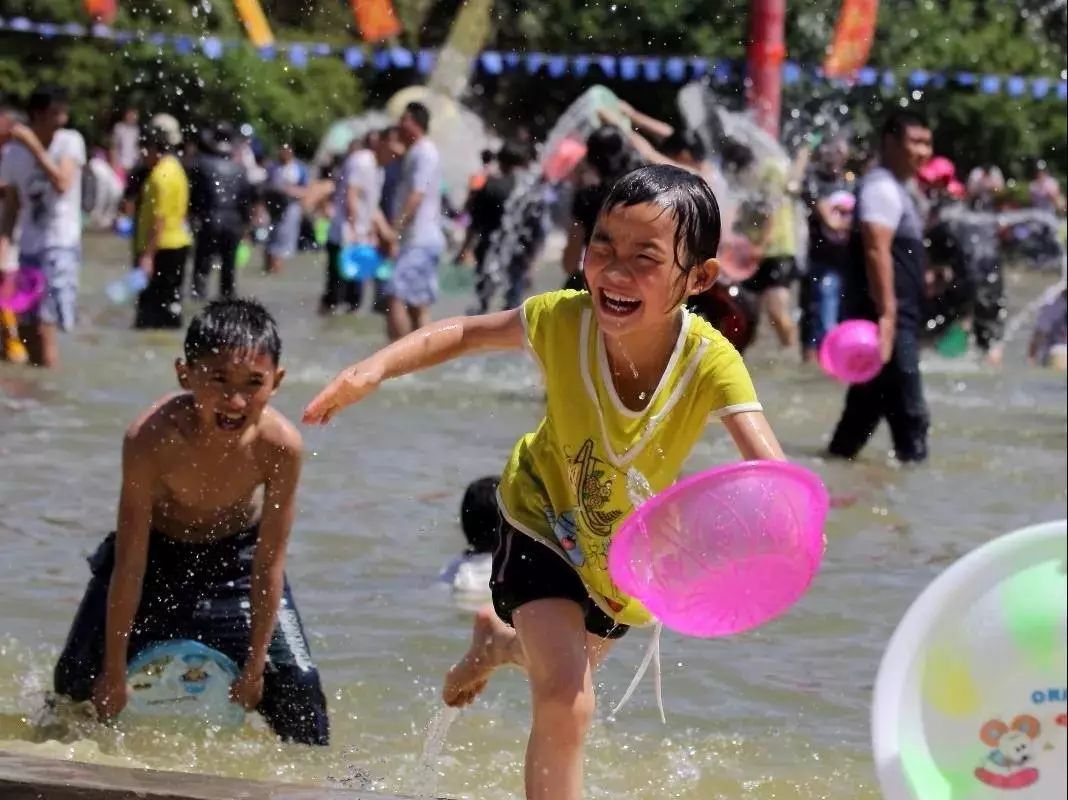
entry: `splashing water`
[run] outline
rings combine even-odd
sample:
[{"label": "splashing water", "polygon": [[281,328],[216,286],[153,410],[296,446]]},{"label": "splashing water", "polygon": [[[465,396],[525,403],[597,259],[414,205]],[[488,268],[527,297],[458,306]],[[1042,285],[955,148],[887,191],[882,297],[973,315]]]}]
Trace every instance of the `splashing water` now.
[{"label": "splashing water", "polygon": [[420,800],[433,800],[438,780],[437,762],[442,752],[449,729],[460,714],[460,709],[442,705],[435,713],[426,726],[426,738],[418,766],[412,792],[414,797]]},{"label": "splashing water", "polygon": [[631,467],[627,473],[627,481],[626,486],[629,499],[635,510],[655,495],[650,484],[645,476],[635,468]]},{"label": "splashing water", "polygon": [[[736,168],[725,163],[715,171],[711,187],[719,203],[726,231],[735,233],[735,238],[753,238],[763,226],[762,221],[783,203],[794,203],[794,233],[798,258],[802,260],[807,251],[807,218],[798,198],[786,195],[786,190],[791,168],[791,158],[780,142],[760,127],[749,114],[729,111],[705,83],[691,83],[680,90],[677,99],[678,109],[688,128],[696,132],[710,153],[723,158],[727,143],[743,146],[753,155],[748,164]],[[747,277],[757,265],[739,257],[737,265],[725,264],[725,274],[735,280]]]},{"label": "splashing water", "polygon": [[[544,175],[544,165],[564,140],[569,138],[583,142],[600,124],[597,114],[598,109],[618,107],[618,99],[611,91],[601,86],[594,86],[581,95],[562,113],[550,131],[538,159],[517,175],[515,187],[505,203],[500,225],[492,235],[485,262],[485,272],[495,294],[500,284],[502,276],[519,274],[536,259],[541,246],[550,205],[555,201],[555,191]],[[519,298],[510,296],[505,299],[508,307],[518,306]]]}]

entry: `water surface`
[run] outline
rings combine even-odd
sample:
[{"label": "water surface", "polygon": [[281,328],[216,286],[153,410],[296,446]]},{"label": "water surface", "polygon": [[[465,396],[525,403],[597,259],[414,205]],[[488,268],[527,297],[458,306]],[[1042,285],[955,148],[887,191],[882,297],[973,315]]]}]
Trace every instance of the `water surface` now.
[{"label": "water surface", "polygon": [[[433,580],[440,567],[462,547],[457,508],[467,481],[500,470],[516,438],[536,424],[542,407],[537,369],[521,354],[471,359],[393,383],[326,430],[306,431],[307,458],[288,569],[330,701],[334,744],[322,751],[278,743],[264,730],[240,734],[73,725],[55,742],[27,721],[35,715],[89,572],[84,559],[115,523],[121,431],[140,410],[175,385],[173,362],[181,347],[179,334],[131,332],[129,310],[108,308],[101,287],[122,269],[124,250],[115,241],[89,240],[83,286],[85,325],[63,341],[64,368],[53,375],[0,364],[0,546],[0,602],[0,745],[56,756],[248,777],[412,791],[426,782],[419,766],[425,727],[438,711],[440,677],[466,646],[470,619]],[[599,675],[601,710],[589,743],[588,797],[858,800],[877,797],[869,750],[869,698],[881,651],[911,599],[961,553],[1008,530],[1065,515],[1066,377],[1026,366],[1023,341],[1011,342],[1003,370],[990,372],[969,361],[926,360],[924,370],[933,423],[930,465],[900,470],[887,463],[888,437],[881,430],[858,464],[825,463],[817,456],[841,408],[842,389],[773,350],[767,330],[747,359],[769,418],[791,457],[822,474],[838,504],[829,519],[827,559],[813,589],[790,615],[754,633],[723,641],[689,640],[667,632],[663,644],[667,726],[660,725],[649,679],[615,721],[603,717],[629,681],[647,641],[643,632],[632,633],[618,646]],[[288,375],[276,403],[291,419],[335,371],[383,342],[378,317],[320,319],[314,314],[322,276],[319,257],[304,256],[279,278],[243,271],[238,286],[266,300],[281,322]],[[519,796],[529,707],[522,675],[505,671],[452,727],[439,762],[439,792],[486,800]],[[692,471],[736,457],[725,432],[713,425],[690,459]],[[1021,308],[1049,281],[1024,274],[1010,279],[1010,307]],[[438,313],[463,311],[468,296],[447,295]],[[552,265],[543,267],[539,285],[552,286],[558,277]]]}]

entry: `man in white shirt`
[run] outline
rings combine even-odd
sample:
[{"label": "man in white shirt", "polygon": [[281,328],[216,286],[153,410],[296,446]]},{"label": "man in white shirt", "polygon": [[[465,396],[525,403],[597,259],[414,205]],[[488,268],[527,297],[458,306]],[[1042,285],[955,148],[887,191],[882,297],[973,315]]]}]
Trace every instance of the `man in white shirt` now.
[{"label": "man in white shirt", "polygon": [[442,176],[438,150],[426,134],[429,128],[429,111],[423,104],[414,102],[408,105],[399,122],[400,136],[408,148],[404,163],[399,194],[399,213],[393,224],[398,234],[400,248],[387,292],[390,296],[387,324],[387,333],[392,341],[429,323],[429,308],[437,298],[438,284],[437,269],[446,245],[441,218]]},{"label": "man in white shirt", "polygon": [[333,212],[327,245],[327,269],[326,286],[320,307],[320,313],[331,314],[340,303],[348,303],[350,313],[358,310],[362,295],[362,286],[359,281],[347,279],[341,274],[340,261],[342,251],[347,245],[366,244],[378,248],[392,244],[395,237],[380,209],[380,202],[384,175],[383,168],[397,157],[398,142],[396,129],[370,132],[359,145],[354,142],[334,179]]},{"label": "man in white shirt", "polygon": [[[21,143],[13,142],[7,145],[0,163],[0,184],[8,185],[0,211],[0,265],[8,264],[14,230],[19,229],[18,246],[20,268],[40,268],[46,280],[44,295],[37,307],[20,318],[20,333],[26,343],[31,362],[38,366],[55,367],[59,360],[57,330],[70,330],[75,321],[81,254],[81,179],[86,160],[85,143],[80,134],[64,127],[69,119],[69,102],[66,90],[58,87],[41,86],[31,94],[27,106],[30,127],[58,170],[58,175],[51,177],[32,152]],[[14,273],[4,273],[0,292],[12,291]]]}]

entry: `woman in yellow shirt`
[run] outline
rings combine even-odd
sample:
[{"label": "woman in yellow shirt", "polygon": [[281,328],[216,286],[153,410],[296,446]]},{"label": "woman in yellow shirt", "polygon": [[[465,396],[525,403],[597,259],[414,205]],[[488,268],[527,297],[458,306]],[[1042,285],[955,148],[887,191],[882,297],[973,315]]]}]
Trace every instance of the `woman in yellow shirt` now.
[{"label": "woman in yellow shirt", "polygon": [[684,310],[686,297],[706,290],[716,278],[720,223],[717,201],[703,179],[674,166],[645,166],[620,178],[603,204],[585,257],[584,273],[590,292],[555,292],[530,298],[519,310],[440,321],[402,339],[343,371],[305,409],[304,422],[326,424],[341,409],[370,395],[382,381],[477,351],[526,347],[541,366],[546,386],[547,412],[536,431],[518,441],[501,480],[498,497],[502,523],[490,581],[494,604],[477,615],[470,650],[445,679],[444,702],[458,707],[472,702],[497,667],[514,663],[527,671],[532,693],[533,721],[526,761],[526,795],[531,800],[578,800],[582,794],[582,748],[594,709],[592,674],[612,643],[631,626],[653,622],[647,609],[615,587],[607,570],[606,553],[614,531],[633,508],[633,487],[662,491],[676,479],[689,452],[710,418],[722,421],[745,459],[783,459],[782,452],[764,416],[740,355],[710,324]]},{"label": "woman in yellow shirt", "polygon": [[138,297],[135,328],[181,328],[183,324],[181,299],[186,265],[192,241],[187,219],[189,200],[189,183],[181,163],[172,153],[181,140],[180,132],[175,123],[174,128],[152,127],[144,138],[145,166],[150,170],[139,195],[135,235],[136,269],[142,270],[148,277],[147,285]]}]

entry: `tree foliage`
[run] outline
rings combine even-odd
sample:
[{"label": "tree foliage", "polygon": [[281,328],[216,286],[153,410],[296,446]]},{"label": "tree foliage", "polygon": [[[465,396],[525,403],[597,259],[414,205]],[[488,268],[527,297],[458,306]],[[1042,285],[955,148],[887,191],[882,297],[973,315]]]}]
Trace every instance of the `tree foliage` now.
[{"label": "tree foliage", "polygon": [[[114,43],[98,40],[41,39],[24,35],[0,35],[0,88],[16,96],[24,96],[39,82],[61,83],[71,90],[74,121],[95,141],[102,141],[119,110],[131,104],[148,113],[170,112],[189,129],[223,120],[252,124],[268,145],[288,141],[310,155],[329,122],[358,112],[365,105],[361,80],[339,59],[312,59],[306,68],[294,68],[283,58],[266,62],[249,47],[227,50],[220,59],[210,60],[200,54],[178,55],[173,49],[135,43],[116,49]],[[116,27],[162,30],[237,38],[244,32],[229,0],[183,3],[172,0],[139,0],[121,4]],[[265,4],[271,14],[286,6],[291,15],[271,18],[278,40],[311,39],[309,29],[286,29],[277,20],[310,21],[324,28],[313,32],[315,40],[349,40],[342,20],[352,20],[351,11],[334,4],[319,14],[298,14],[299,5],[276,0],[276,10]],[[0,15],[64,21],[84,19],[81,0],[0,0]]]},{"label": "tree foliage", "polygon": [[[1061,78],[1067,65],[1064,0],[882,0],[870,64],[900,74],[896,87],[837,87],[806,79],[784,91],[784,121],[789,132],[819,116],[835,117],[857,137],[864,137],[887,109],[905,103],[926,112],[934,124],[938,148],[964,167],[991,160],[1022,176],[1036,159],[1046,159],[1061,176],[1068,172],[1067,127],[1063,101],[981,94],[977,89],[952,85],[914,90],[902,80],[915,69]],[[190,124],[222,117],[254,122],[268,139],[312,143],[330,120],[359,110],[365,92],[376,102],[417,77],[414,73],[352,73],[337,59],[315,59],[305,70],[260,59],[249,50],[230,51],[217,62],[134,45],[117,52],[103,41],[37,40],[21,34],[0,34],[0,88],[20,95],[40,79],[60,79],[75,88],[78,119],[92,133],[101,134],[119,105],[132,100],[148,111],[172,110]],[[749,0],[495,0],[489,46],[502,51],[670,55],[696,55],[741,63],[745,52]],[[469,100],[505,132],[518,125],[543,131],[582,89],[595,82],[606,83],[644,110],[674,118],[676,88],[667,83],[624,82],[607,78],[594,65],[584,78],[571,75],[549,80],[543,71],[477,77]],[[241,38],[243,33],[230,0],[131,0],[120,3],[119,25]],[[359,43],[349,0],[261,0],[278,39]],[[830,43],[842,0],[788,0],[786,37],[789,57],[804,65],[820,64]],[[394,0],[405,29],[401,43],[414,47],[437,47],[443,42],[463,0]],[[82,0],[0,0],[0,15],[59,21],[83,18]],[[716,88],[725,103],[739,108],[744,101],[741,70]]]}]

